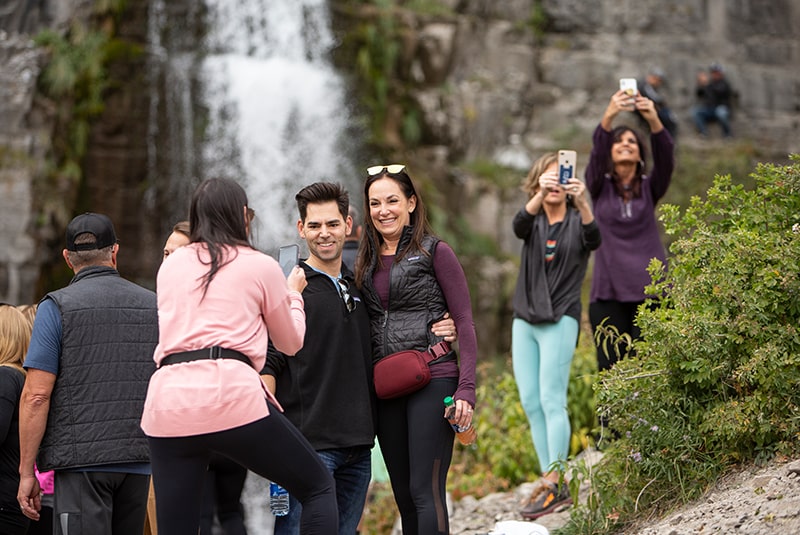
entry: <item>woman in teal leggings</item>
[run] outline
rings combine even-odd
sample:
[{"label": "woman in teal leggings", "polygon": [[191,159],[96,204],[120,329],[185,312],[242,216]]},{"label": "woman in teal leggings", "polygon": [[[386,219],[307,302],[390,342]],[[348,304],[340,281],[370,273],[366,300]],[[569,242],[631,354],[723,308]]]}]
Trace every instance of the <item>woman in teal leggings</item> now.
[{"label": "woman in teal leggings", "polygon": [[570,367],[578,335],[581,310],[580,292],[590,253],[600,245],[600,234],[585,192],[585,183],[573,177],[563,184],[559,182],[556,153],[547,153],[535,162],[522,185],[530,197],[525,205],[514,217],[513,228],[517,237],[523,240],[520,270],[513,300],[512,351],[513,368],[522,404],[529,421],[534,445],[543,474],[542,481],[520,513],[532,520],[550,512],[571,500],[557,462],[566,460],[569,452],[570,426],[566,406]]}]

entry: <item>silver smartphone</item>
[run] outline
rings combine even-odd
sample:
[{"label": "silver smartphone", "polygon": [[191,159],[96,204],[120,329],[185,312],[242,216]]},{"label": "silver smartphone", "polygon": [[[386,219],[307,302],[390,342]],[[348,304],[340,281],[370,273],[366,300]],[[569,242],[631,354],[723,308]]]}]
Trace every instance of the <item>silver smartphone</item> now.
[{"label": "silver smartphone", "polygon": [[289,245],[281,246],[279,249],[279,256],[278,261],[285,276],[288,277],[288,276],[296,265],[298,265],[299,259],[299,246],[296,244],[291,244]]},{"label": "silver smartphone", "polygon": [[575,177],[575,169],[577,157],[576,151],[572,150],[558,150],[558,169],[559,183],[562,185],[566,185],[570,179]]},{"label": "silver smartphone", "polygon": [[620,78],[620,89],[625,92],[630,96],[634,96],[638,93],[637,82],[636,78]]}]

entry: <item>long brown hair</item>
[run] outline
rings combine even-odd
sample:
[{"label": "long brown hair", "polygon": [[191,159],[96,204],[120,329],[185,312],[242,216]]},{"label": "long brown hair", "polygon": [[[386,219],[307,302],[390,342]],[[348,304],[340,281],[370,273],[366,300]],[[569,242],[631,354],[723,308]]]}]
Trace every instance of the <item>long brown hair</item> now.
[{"label": "long brown hair", "polygon": [[387,178],[396,181],[407,200],[414,196],[416,199],[416,205],[412,213],[411,211],[409,224],[413,230],[410,242],[401,250],[396,250],[395,262],[400,261],[408,250],[418,250],[428,254],[422,247],[422,241],[425,235],[433,234],[426,215],[425,206],[411,178],[405,169],[395,173],[391,173],[384,169],[384,171],[367,177],[364,188],[364,216],[363,223],[364,235],[360,244],[355,264],[355,279],[357,286],[361,287],[368,272],[379,259],[379,251],[383,238],[376,228],[370,215],[369,192],[371,185],[380,179]]},{"label": "long brown hair", "polygon": [[640,161],[637,165],[636,171],[631,183],[627,189],[620,183],[614,169],[614,164],[611,158],[609,158],[610,169],[606,171],[611,175],[617,194],[627,200],[633,197],[640,197],[642,178],[645,173],[646,165],[646,148],[642,137],[640,133],[629,126],[621,125],[612,130],[611,135],[613,140],[612,145],[619,142],[623,134],[627,132],[631,132],[635,139],[639,150],[640,157]]},{"label": "long brown hair", "polygon": [[203,182],[195,189],[190,206],[190,238],[192,243],[201,242],[207,246],[210,257],[209,270],[203,278],[204,296],[217,271],[235,258],[235,252],[231,251],[237,246],[244,246],[252,248],[249,239],[244,210],[247,208],[248,202],[247,196],[243,188],[233,180],[214,178]]}]

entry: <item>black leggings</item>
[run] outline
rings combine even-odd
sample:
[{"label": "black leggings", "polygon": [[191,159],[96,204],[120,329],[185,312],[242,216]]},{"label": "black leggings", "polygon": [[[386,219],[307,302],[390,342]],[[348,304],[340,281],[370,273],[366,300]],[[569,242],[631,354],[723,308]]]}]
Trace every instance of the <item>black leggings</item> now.
[{"label": "black leggings", "polygon": [[392,400],[379,400],[378,405],[378,437],[391,482],[394,496],[401,516],[403,535],[449,534],[449,525],[446,504],[446,480],[452,456],[454,440],[454,433],[444,416],[444,397],[453,395],[457,385],[457,378],[435,378],[423,389],[408,396]]},{"label": "black leggings", "polygon": [[[643,302],[631,302],[605,301],[590,302],[589,313],[593,336],[598,326],[605,320],[604,326],[614,326],[620,334],[628,333],[634,341],[640,337],[640,329],[635,323],[638,308]],[[618,359],[612,343],[601,336],[599,344],[595,342],[598,367],[598,371],[609,370]],[[622,345],[619,349],[623,356],[628,349],[627,345]]]},{"label": "black leggings", "polygon": [[275,406],[270,405],[270,415],[253,423],[220,432],[185,437],[149,438],[157,512],[158,531],[167,535],[197,535],[207,466],[213,453],[220,453],[258,474],[285,487],[302,505],[301,532],[305,534],[326,534],[331,532],[331,526],[338,526],[338,514],[333,478],[309,443]]},{"label": "black leggings", "polygon": [[215,454],[210,458],[206,479],[199,535],[212,535],[215,513],[225,535],[248,535],[244,523],[244,511],[241,502],[241,496],[248,472],[246,468],[222,455]]}]

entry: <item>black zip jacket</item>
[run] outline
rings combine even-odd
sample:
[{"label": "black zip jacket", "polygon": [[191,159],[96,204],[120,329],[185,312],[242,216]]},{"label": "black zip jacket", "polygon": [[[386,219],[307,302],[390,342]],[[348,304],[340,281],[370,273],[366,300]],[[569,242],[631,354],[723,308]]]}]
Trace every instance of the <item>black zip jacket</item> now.
[{"label": "black zip jacket", "polygon": [[262,373],[276,377],[276,396],[285,410],[285,414],[317,450],[373,445],[375,433],[374,393],[370,347],[369,322],[366,307],[347,267],[342,265],[342,275],[350,286],[349,291],[356,304],[355,309],[349,313],[337,285],[326,275],[301,262],[308,283],[303,292],[307,328],[303,348],[294,356],[287,356],[279,352],[270,344],[266,364]]}]

